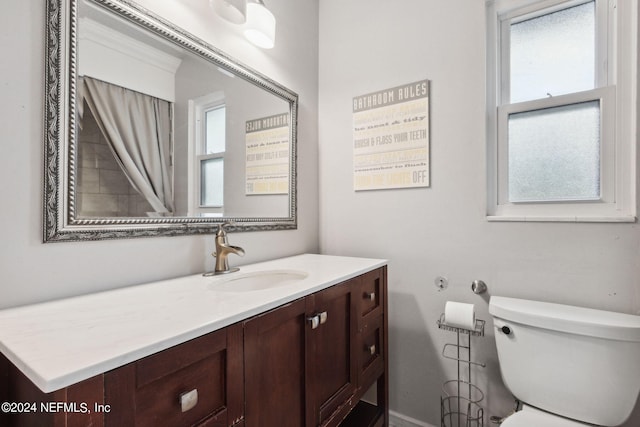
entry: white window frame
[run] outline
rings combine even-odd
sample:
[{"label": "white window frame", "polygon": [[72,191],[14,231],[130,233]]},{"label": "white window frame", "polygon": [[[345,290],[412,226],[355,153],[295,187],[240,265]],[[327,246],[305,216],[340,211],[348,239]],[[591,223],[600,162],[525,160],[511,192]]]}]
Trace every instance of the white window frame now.
[{"label": "white window frame", "polygon": [[189,215],[194,216],[223,217],[224,213],[224,204],[219,206],[205,206],[201,204],[201,173],[203,161],[215,158],[221,158],[224,160],[225,152],[205,154],[206,122],[206,112],[218,108],[225,107],[225,98],[223,92],[215,92],[189,101],[188,106],[189,136],[188,147],[189,169],[188,195]]},{"label": "white window frame", "polygon": [[[517,103],[509,104],[509,25],[514,23],[589,2],[586,0],[487,0],[487,7],[487,183],[487,220],[492,221],[562,221],[595,222],[634,222],[636,213],[635,188],[637,69],[637,32],[638,6],[636,1],[596,0],[596,89]],[[601,196],[598,201],[508,202],[508,144],[507,137],[509,114],[574,104],[589,101],[599,101],[601,114],[601,168],[600,172]]]}]

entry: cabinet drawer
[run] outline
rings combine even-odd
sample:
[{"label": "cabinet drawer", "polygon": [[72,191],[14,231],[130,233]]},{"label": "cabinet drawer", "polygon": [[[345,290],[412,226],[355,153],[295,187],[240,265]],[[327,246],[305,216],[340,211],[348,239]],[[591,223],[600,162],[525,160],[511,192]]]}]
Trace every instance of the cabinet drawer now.
[{"label": "cabinet drawer", "polygon": [[368,272],[361,276],[361,289],[357,301],[359,316],[359,324],[362,325],[372,319],[381,315],[384,307],[384,278],[383,269],[381,268]]},{"label": "cabinet drawer", "polygon": [[212,413],[224,407],[224,386],[225,382],[224,373],[224,361],[222,355],[218,353],[150,383],[136,390],[137,424],[141,426],[176,425],[191,425]]},{"label": "cabinet drawer", "polygon": [[360,384],[361,388],[368,388],[384,371],[384,340],[383,317],[381,316],[364,326],[361,334],[359,354]]},{"label": "cabinet drawer", "polygon": [[228,358],[227,335],[224,329],[193,340],[130,364],[105,374],[106,401],[121,410],[106,415],[107,426],[133,425],[140,426],[157,426],[161,425],[182,426],[193,425],[207,418],[207,425],[226,425],[227,407]]}]

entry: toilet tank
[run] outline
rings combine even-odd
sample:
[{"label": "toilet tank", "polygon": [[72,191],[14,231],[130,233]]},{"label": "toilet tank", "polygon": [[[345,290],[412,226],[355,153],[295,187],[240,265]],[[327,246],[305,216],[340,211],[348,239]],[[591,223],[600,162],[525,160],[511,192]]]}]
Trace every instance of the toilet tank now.
[{"label": "toilet tank", "polygon": [[498,356],[503,380],[508,389],[521,401],[537,408],[577,420],[602,426],[617,426],[625,422],[635,406],[640,389],[640,316],[528,300],[491,296],[489,311],[493,318]]}]

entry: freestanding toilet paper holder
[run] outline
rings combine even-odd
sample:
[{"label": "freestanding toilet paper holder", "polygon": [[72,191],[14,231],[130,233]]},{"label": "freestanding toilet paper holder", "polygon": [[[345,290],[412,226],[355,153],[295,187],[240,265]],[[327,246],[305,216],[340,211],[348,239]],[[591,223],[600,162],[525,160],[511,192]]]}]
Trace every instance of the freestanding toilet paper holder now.
[{"label": "freestanding toilet paper holder", "polygon": [[[441,329],[456,332],[457,340],[455,344],[449,342],[443,346],[442,357],[457,361],[457,379],[443,382],[443,388],[444,396],[441,396],[441,427],[484,427],[484,411],[480,404],[484,397],[484,392],[471,381],[471,365],[486,367],[484,363],[472,361],[471,336],[484,336],[485,321],[476,318],[474,330],[455,327],[445,324],[443,312],[436,324]],[[466,334],[467,340],[463,339]]]}]

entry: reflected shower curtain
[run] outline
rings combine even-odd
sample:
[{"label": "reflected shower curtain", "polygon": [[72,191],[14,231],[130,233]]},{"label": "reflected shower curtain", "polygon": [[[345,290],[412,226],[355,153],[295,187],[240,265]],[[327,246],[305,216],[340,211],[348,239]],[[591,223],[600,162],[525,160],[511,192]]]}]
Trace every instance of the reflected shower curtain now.
[{"label": "reflected shower curtain", "polygon": [[170,168],[171,150],[171,103],[163,100],[85,76],[83,80],[81,93],[90,109],[122,169],[132,185],[149,203],[157,214],[170,214],[174,211]]}]

